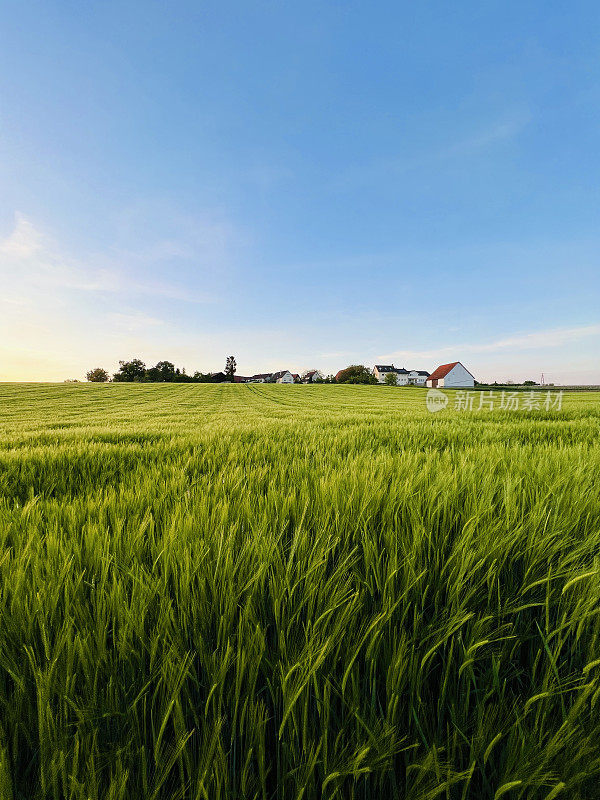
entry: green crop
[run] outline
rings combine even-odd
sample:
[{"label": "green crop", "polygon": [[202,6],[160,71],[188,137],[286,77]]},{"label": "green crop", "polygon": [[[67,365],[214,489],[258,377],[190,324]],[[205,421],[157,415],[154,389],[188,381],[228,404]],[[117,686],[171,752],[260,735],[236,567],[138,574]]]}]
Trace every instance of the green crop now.
[{"label": "green crop", "polygon": [[367,386],[127,385],[0,385],[0,800],[304,800],[337,798],[399,800],[594,800],[600,796],[600,394],[565,394],[561,410],[426,412],[424,390]]}]

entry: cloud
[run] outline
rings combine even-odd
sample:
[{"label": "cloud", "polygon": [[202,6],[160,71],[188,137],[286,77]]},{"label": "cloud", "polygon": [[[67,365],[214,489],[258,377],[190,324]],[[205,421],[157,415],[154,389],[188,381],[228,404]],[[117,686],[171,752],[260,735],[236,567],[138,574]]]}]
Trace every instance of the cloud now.
[{"label": "cloud", "polygon": [[383,158],[351,167],[343,172],[334,185],[342,187],[348,184],[361,183],[380,179],[392,175],[399,176],[410,172],[440,165],[458,158],[469,158],[499,143],[509,141],[518,136],[531,120],[530,111],[514,110],[504,116],[464,137],[444,142],[441,146],[432,148],[425,152],[416,152],[398,157]]},{"label": "cloud", "polygon": [[31,258],[42,249],[42,238],[40,234],[29,220],[23,215],[18,212],[15,216],[15,223],[13,231],[4,240],[0,240],[0,256],[20,260]]},{"label": "cloud", "polygon": [[[222,274],[217,269],[224,261],[228,233],[223,227],[212,235],[210,219],[200,220],[193,232],[191,219],[187,232],[175,224],[166,236],[152,238],[152,226],[147,226],[145,235],[121,236],[127,246],[106,247],[103,251],[75,256],[25,215],[16,213],[12,230],[0,240],[0,380],[57,380],[85,373],[91,364],[111,365],[130,354],[153,358],[155,351],[176,359],[180,340],[190,341],[197,314],[195,308],[183,308],[167,301],[185,301],[186,306],[209,305],[219,313]],[[199,254],[208,262],[205,270],[198,263]],[[214,272],[218,277],[210,283]]]},{"label": "cloud", "polygon": [[461,155],[470,155],[480,150],[485,149],[499,142],[510,140],[516,137],[530,121],[531,117],[530,113],[518,113],[497,121],[485,128],[432,154],[434,159],[441,160]]},{"label": "cloud", "polygon": [[164,320],[149,315],[142,312],[133,312],[131,313],[113,313],[108,316],[108,321],[111,326],[121,331],[134,332],[142,331],[151,328],[164,325]]},{"label": "cloud", "polygon": [[552,348],[593,336],[600,336],[600,324],[570,328],[563,328],[529,333],[502,339],[486,344],[471,346],[471,352],[485,352],[507,350],[525,350],[543,348]]},{"label": "cloud", "polygon": [[4,239],[0,241],[0,279],[6,288],[5,301],[15,304],[24,303],[31,293],[30,287],[91,293],[141,295],[166,298],[196,303],[207,303],[216,301],[214,294],[199,291],[149,277],[141,278],[131,272],[132,264],[140,272],[146,271],[150,266],[178,258],[193,259],[194,249],[184,243],[171,240],[160,240],[137,251],[124,251],[114,250],[108,253],[87,255],[84,260],[75,258],[64,251],[57,243],[37,229],[33,222],[22,214],[16,213],[14,230]]},{"label": "cloud", "polygon": [[500,352],[517,352],[521,351],[556,348],[587,338],[600,336],[600,323],[591,325],[568,328],[559,328],[520,334],[486,343],[465,343],[445,346],[441,348],[419,351],[400,350],[378,356],[377,360],[422,359],[437,359],[441,361],[446,357],[462,358],[464,354],[480,354]]}]

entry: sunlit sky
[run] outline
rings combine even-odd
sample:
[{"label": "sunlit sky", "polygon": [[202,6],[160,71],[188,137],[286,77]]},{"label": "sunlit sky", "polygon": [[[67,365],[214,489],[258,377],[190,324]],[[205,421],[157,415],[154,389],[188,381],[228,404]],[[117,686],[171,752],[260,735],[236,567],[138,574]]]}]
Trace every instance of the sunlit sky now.
[{"label": "sunlit sky", "polygon": [[351,363],[386,363],[426,370],[460,359],[479,380],[531,379],[567,383],[600,383],[600,5],[592,2],[358,2],[354,0],[207,2],[5,0],[0,6],[0,380],[61,380],[82,377],[91,366],[115,370],[120,359],[170,360],[192,372],[223,369],[226,355],[236,354],[239,373],[318,368],[329,374]]}]

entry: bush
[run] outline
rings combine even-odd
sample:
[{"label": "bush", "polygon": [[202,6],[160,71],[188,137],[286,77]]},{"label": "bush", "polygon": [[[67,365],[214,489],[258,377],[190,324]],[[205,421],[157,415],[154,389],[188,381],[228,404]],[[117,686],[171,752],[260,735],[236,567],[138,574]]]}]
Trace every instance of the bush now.
[{"label": "bush", "polygon": [[98,367],[91,370],[86,373],[86,380],[89,382],[106,382],[110,380],[110,377],[107,371],[102,368]]},{"label": "bush", "polygon": [[340,371],[336,377],[337,383],[364,384],[377,384],[377,380],[368,368],[363,365],[351,365]]}]

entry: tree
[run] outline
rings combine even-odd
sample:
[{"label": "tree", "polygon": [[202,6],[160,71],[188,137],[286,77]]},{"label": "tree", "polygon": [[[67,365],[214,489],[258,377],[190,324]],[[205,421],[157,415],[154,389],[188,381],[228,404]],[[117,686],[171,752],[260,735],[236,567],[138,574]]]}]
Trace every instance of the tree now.
[{"label": "tree", "polygon": [[384,384],[388,386],[396,386],[397,384],[397,374],[394,372],[388,372],[390,373],[386,373],[384,380]]},{"label": "tree", "polygon": [[226,358],[225,374],[228,381],[234,382],[234,377],[236,370],[237,366],[235,358],[232,354]]},{"label": "tree", "polygon": [[118,372],[113,375],[113,380],[119,382],[125,382],[142,381],[146,375],[146,367],[143,361],[139,359],[133,359],[130,361],[119,361],[120,367]]},{"label": "tree", "polygon": [[525,380],[523,384],[525,386],[533,386],[538,385],[535,381],[531,380]]},{"label": "tree", "polygon": [[377,380],[368,368],[363,365],[351,365],[340,371],[336,376],[337,383],[368,384],[376,384]]},{"label": "tree", "polygon": [[149,368],[146,372],[146,376],[150,381],[157,382],[172,382],[175,378],[177,372],[173,363],[168,361],[160,361],[153,367]]},{"label": "tree", "polygon": [[91,370],[86,373],[86,380],[90,382],[105,382],[109,381],[110,377],[107,371],[102,368],[98,367]]}]

